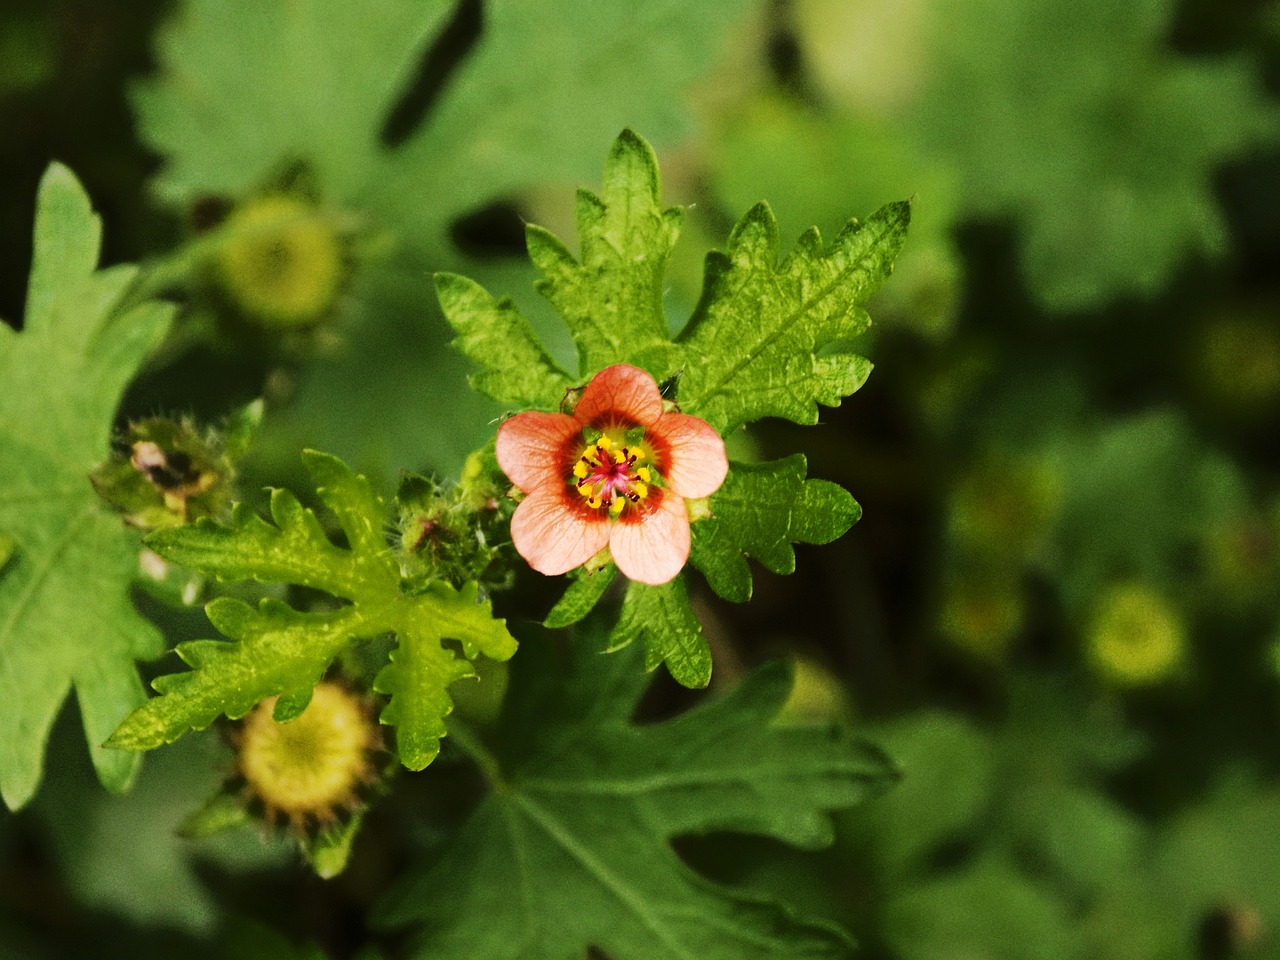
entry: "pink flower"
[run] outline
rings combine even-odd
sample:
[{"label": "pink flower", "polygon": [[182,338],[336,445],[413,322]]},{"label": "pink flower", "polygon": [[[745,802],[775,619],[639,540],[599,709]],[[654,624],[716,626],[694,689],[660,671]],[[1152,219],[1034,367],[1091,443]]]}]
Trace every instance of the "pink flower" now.
[{"label": "pink flower", "polygon": [[634,581],[654,585],[666,583],[677,575],[688,559],[692,539],[685,499],[707,498],[719,488],[729,470],[723,440],[707,422],[693,416],[666,411],[656,382],[650,374],[631,365],[614,365],[598,373],[585,388],[572,414],[527,412],[506,420],[499,428],[495,451],[500,467],[525,496],[512,517],[511,532],[516,549],[533,568],[546,575],[560,575],[579,566],[607,547],[621,572]]}]

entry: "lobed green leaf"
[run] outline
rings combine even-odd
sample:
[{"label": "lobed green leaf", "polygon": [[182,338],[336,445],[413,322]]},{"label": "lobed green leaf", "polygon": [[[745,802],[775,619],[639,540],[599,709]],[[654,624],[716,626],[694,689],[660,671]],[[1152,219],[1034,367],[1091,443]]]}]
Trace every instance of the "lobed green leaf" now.
[{"label": "lobed green leaf", "polygon": [[580,571],[570,574],[571,582],[569,587],[552,609],[544,621],[544,625],[550,628],[566,627],[579,622],[593,609],[616,578],[618,571],[616,565],[610,564],[602,569],[589,573]]},{"label": "lobed green leaf", "polygon": [[[269,583],[293,583],[324,590],[351,603],[331,612],[303,613],[278,600],[264,600],[256,609],[238,600],[219,598],[205,607],[212,625],[232,642],[206,640],[181,645],[177,651],[193,671],[160,677],[152,685],[161,694],[130,715],[109,740],[112,747],[143,751],[174,740],[189,729],[201,729],[223,714],[236,720],[268,696],[279,696],[273,716],[284,723],[303,712],[313,689],[336,658],[353,644],[393,632],[400,644],[376,679],[375,689],[393,695],[381,719],[398,727],[401,759],[410,769],[422,769],[436,756],[451,705],[447,685],[473,671],[468,661],[481,654],[497,660],[509,659],[517,647],[502,621],[494,619],[488,602],[480,603],[475,583],[459,589],[437,581],[410,595],[403,592],[399,566],[386,538],[389,521],[387,506],[364,478],[331,455],[306,450],[303,455],[320,497],[338,520],[350,547],[343,549],[330,542],[314,513],[285,490],[272,492],[272,524],[238,504],[230,527],[207,522],[157,533],[147,542],[164,557],[225,579],[255,579]],[[462,658],[444,644],[447,640],[460,643]]]},{"label": "lobed green leaf", "polygon": [[748,212],[731,233],[727,254],[709,253],[702,300],[680,338],[681,369],[680,400],[683,411],[703,418],[723,432],[760,417],[779,416],[805,425],[818,422],[817,404],[834,406],[861,386],[871,370],[870,361],[850,352],[827,352],[829,347],[852,340],[866,330],[871,321],[860,305],[885,282],[906,236],[911,205],[904,201],[883,207],[864,222],[851,221],[826,250],[816,229],[805,232],[789,255],[778,264],[779,242],[776,220],[765,203]]},{"label": "lobed green leaf", "polygon": [[154,301],[130,304],[127,298],[137,274],[131,266],[96,271],[102,227],[84,191],[68,168],[54,163],[42,178],[37,198],[33,258],[23,332],[18,333],[0,322],[0,528],[9,540],[8,561],[0,570],[0,757],[0,793],[11,810],[26,805],[39,784],[49,730],[68,693],[75,689],[92,760],[100,781],[114,792],[128,788],[138,771],[138,758],[100,747],[122,717],[146,698],[133,661],[159,655],[163,637],[134,610],[128,591],[138,569],[138,539],[94,493],[87,474],[107,456],[118,402],[127,384],[167,330],[173,309]]},{"label": "lobed green leaf", "polygon": [[762,464],[733,463],[723,486],[710,500],[712,516],[692,524],[693,543],[690,562],[699,569],[719,596],[735,602],[746,602],[752,594],[752,577],[745,557],[753,557],[773,573],[788,574],[795,570],[795,557],[791,542],[824,544],[844,534],[861,516],[861,508],[849,493],[830,481],[805,479],[807,464],[803,455],[797,454],[785,459]]},{"label": "lobed green leaf", "polygon": [[581,370],[586,375],[618,361],[639,359],[668,343],[669,331],[663,305],[665,268],[683,220],[682,209],[661,207],[658,163],[650,145],[630,130],[624,130],[614,142],[605,164],[602,195],[580,190],[577,196],[577,226],[582,250],[577,261],[557,238],[541,227],[531,226],[526,231],[529,257],[544,276],[535,285],[566,321],[579,352]]},{"label": "lobed green leaf", "polygon": [[435,277],[436,292],[446,318],[458,334],[452,345],[483,368],[469,379],[475,389],[507,408],[553,408],[572,386],[570,379],[560,370],[537,342],[528,323],[510,299],[497,300],[474,281],[456,274],[438,273]]},{"label": "lobed green leaf", "polygon": [[[417,927],[412,958],[463,955],[481,960],[534,960],[582,957],[590,945],[618,960],[831,960],[848,955],[849,938],[835,927],[800,917],[781,904],[745,895],[696,875],[674,852],[669,841],[679,835],[723,830],[757,834],[809,849],[831,843],[830,811],[856,804],[893,778],[894,770],[879,751],[851,735],[824,729],[782,728],[771,723],[791,689],[790,671],[778,663],[755,672],[726,696],[662,723],[636,726],[629,716],[643,690],[640,649],[601,658],[598,643],[584,636],[575,644],[568,668],[554,660],[554,645],[529,641],[513,672],[513,684],[501,722],[500,788],[486,799],[430,868],[416,870],[382,902],[378,918],[384,925]],[[547,686],[547,673],[563,677],[563,683]]]}]

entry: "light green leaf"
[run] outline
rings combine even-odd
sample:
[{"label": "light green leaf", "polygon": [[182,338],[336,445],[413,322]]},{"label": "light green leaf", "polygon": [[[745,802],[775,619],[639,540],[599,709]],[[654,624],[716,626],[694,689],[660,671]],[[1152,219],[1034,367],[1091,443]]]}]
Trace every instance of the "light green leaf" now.
[{"label": "light green leaf", "polygon": [[727,254],[708,254],[703,298],[680,339],[682,364],[680,400],[683,411],[701,417],[722,431],[765,416],[779,416],[805,425],[818,422],[817,404],[834,406],[861,386],[872,368],[869,361],[839,346],[865,332],[871,320],[860,306],[888,277],[905,238],[910,216],[910,204],[902,201],[884,207],[862,224],[852,220],[827,249],[815,228],[805,233],[780,264],[777,224],[767,205],[761,203],[746,214],[731,234]]},{"label": "light green leaf", "polygon": [[95,271],[101,226],[71,171],[55,163],[43,177],[38,195],[33,260],[24,330],[18,334],[0,322],[0,529],[13,541],[13,555],[0,572],[0,768],[0,793],[11,810],[23,806],[38,788],[49,729],[68,692],[76,690],[92,759],[102,784],[115,791],[127,789],[138,771],[138,758],[99,748],[118,722],[145,697],[133,661],[155,657],[164,649],[161,635],[135,611],[127,591],[138,569],[138,540],[94,493],[87,475],[108,456],[113,421],[123,389],[168,328],[172,308],[152,301],[130,306],[124,300],[137,272],[131,266]]},{"label": "light green leaf", "polygon": [[805,480],[807,464],[803,455],[797,454],[783,460],[760,464],[733,464],[723,486],[710,500],[711,517],[694,523],[691,563],[703,572],[712,588],[723,598],[742,603],[751,597],[752,579],[745,557],[752,556],[773,573],[790,574],[795,570],[795,556],[790,542],[827,543],[844,534],[861,515],[861,508],[848,492],[826,480]]},{"label": "light green leaf", "polygon": [[[415,594],[402,593],[399,567],[387,543],[388,511],[366,481],[334,457],[308,450],[303,456],[321,499],[336,516],[351,547],[339,549],[326,536],[315,515],[287,491],[274,491],[271,503],[273,525],[239,505],[229,528],[208,521],[156,533],[147,543],[163,557],[226,580],[258,579],[270,583],[295,583],[326,591],[351,603],[329,612],[301,612],[277,600],[265,599],[256,609],[236,599],[218,598],[205,607],[211,623],[231,641],[196,641],[180,645],[177,652],[194,670],[158,678],[153,685],[160,694],[130,715],[109,741],[113,747],[143,751],[174,740],[190,729],[202,729],[222,714],[234,719],[244,716],[263,698],[281,694],[274,716],[284,723],[304,710],[312,690],[336,657],[356,642],[394,632],[401,642],[392,664],[378,677],[378,689],[394,695],[381,720],[399,726],[402,761],[417,770],[433,760],[452,704],[445,690],[450,682],[472,672],[468,661],[481,653],[497,661],[509,658],[517,646],[501,621],[493,619],[488,602],[480,603],[474,583],[460,590],[434,582]],[[465,659],[459,659],[442,641],[459,640]]]},{"label": "light green leaf", "polygon": [[[628,129],[617,138],[606,162],[602,195],[579,191],[577,220],[582,252],[577,260],[553,234],[535,225],[526,229],[529,255],[544,277],[535,285],[561,314],[577,346],[583,379],[612,363],[629,362],[661,378],[679,375],[678,398],[683,411],[703,418],[722,432],[763,416],[782,416],[804,424],[817,422],[817,404],[834,405],[861,386],[871,370],[870,361],[838,348],[864,332],[871,321],[860,305],[885,281],[905,238],[911,208],[907,202],[888,205],[861,225],[852,220],[826,250],[816,230],[809,230],[780,264],[777,224],[767,205],[755,206],[731,233],[728,255],[709,253],[702,301],[675,344],[670,343],[662,299],[665,271],[682,217],[679,210],[662,207],[656,161],[648,144]],[[468,311],[446,311],[470,357],[496,370],[510,362],[499,339],[481,343],[468,333],[475,324]],[[523,331],[525,323],[505,301],[504,310]],[[516,350],[527,353],[522,338],[516,337]],[[540,405],[548,409],[559,396],[551,396]]]},{"label": "light green leaf", "polygon": [[996,857],[902,890],[884,907],[884,934],[897,956],[907,960],[935,960],[939,957],[1000,957],[1009,960],[1058,960],[1072,955],[1073,932],[1066,906],[1048,888],[1001,858]]},{"label": "light green leaf", "polygon": [[[393,696],[381,716],[382,722],[397,726],[397,750],[407,768],[420,771],[438,754],[440,738],[445,735],[443,719],[453,707],[444,690],[455,680],[476,675],[470,660],[482,652],[494,659],[506,659],[514,650],[514,643],[502,622],[492,618],[488,603],[479,604],[475,583],[458,591],[438,581],[413,598],[416,603],[434,603],[435,611],[430,617],[424,615],[401,630],[400,647],[391,653],[391,662],[376,676],[375,690]],[[441,642],[447,638],[459,641],[468,660],[457,659]]]},{"label": "light green leaf", "polygon": [[573,385],[568,376],[558,369],[535,339],[531,328],[510,299],[496,300],[477,283],[459,275],[442,273],[436,275],[436,292],[445,315],[459,335],[452,345],[484,368],[470,378],[472,387],[509,408],[553,407]]},{"label": "light green leaf", "polygon": [[[412,958],[464,956],[478,960],[580,959],[591,945],[614,960],[835,960],[848,954],[849,942],[840,930],[800,917],[779,903],[742,894],[700,878],[675,855],[669,840],[680,835],[724,830],[768,836],[804,848],[822,847],[833,837],[827,811],[854,805],[893,774],[880,752],[846,733],[771,725],[792,684],[788,669],[779,663],[758,670],[728,695],[663,723],[637,726],[629,719],[646,683],[638,662],[641,651],[601,658],[598,646],[580,637],[567,675],[551,644],[529,641],[513,669],[513,685],[502,721],[503,754],[496,759],[502,781],[447,846],[433,867],[412,872],[380,906],[383,924],[418,926]],[[550,673],[565,679],[552,686],[544,682]]]},{"label": "light green leaf", "polygon": [[689,600],[682,574],[670,582],[659,586],[650,586],[634,582],[628,583],[620,617],[610,636],[610,649],[615,650],[639,640],[645,651],[645,669],[652,670],[665,663],[673,678],[684,686],[697,689],[709,685],[712,668],[711,653]]}]

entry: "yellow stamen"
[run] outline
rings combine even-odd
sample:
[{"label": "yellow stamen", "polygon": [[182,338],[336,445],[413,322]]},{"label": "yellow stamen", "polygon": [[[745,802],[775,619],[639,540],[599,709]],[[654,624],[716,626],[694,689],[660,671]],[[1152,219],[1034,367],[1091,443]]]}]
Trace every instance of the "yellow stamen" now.
[{"label": "yellow stamen", "polygon": [[589,469],[586,463],[580,458],[574,465],[572,473],[575,477],[581,479],[585,478],[589,474]]},{"label": "yellow stamen", "polygon": [[646,467],[641,467],[636,470],[636,475],[642,483],[647,483],[651,482],[651,471]]},{"label": "yellow stamen", "polygon": [[610,505],[610,512],[615,516],[619,515],[622,511],[625,501],[622,497],[615,497]]},{"label": "yellow stamen", "polygon": [[601,505],[601,498],[593,493],[587,498],[587,504],[590,508],[595,509]]},{"label": "yellow stamen", "polygon": [[612,440],[606,435],[602,435],[597,442],[598,450],[607,451],[612,445]]},{"label": "yellow stamen", "polygon": [[577,491],[578,489],[579,494],[585,497],[590,497],[594,491],[593,485],[589,484],[581,484],[576,486]]},{"label": "yellow stamen", "polygon": [[645,483],[638,481],[633,481],[631,484],[631,491],[641,500],[645,499],[647,496],[648,489]]}]

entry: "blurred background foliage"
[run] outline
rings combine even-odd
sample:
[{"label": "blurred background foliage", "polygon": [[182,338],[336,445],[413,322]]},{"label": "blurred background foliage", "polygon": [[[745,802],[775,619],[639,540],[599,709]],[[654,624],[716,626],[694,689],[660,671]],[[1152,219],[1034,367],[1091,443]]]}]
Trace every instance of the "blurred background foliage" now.
[{"label": "blurred background foliage", "polygon": [[[872,306],[874,375],[865,389],[811,432],[770,423],[735,441],[773,456],[804,445],[814,475],[842,482],[862,501],[865,519],[837,545],[800,550],[799,572],[786,580],[759,570],[749,610],[698,597],[722,685],[770,654],[795,658],[799,677],[788,722],[856,722],[878,739],[906,771],[897,789],[843,821],[836,846],[817,856],[737,837],[688,838],[680,853],[706,875],[802,905],[853,930],[866,957],[912,960],[1056,958],[1195,960],[1280,957],[1280,235],[1280,7],[1275,2],[1179,0],[706,0],[702,2],[245,0],[6,0],[0,17],[0,316],[21,316],[36,182],[52,157],[76,169],[106,220],[106,262],[140,259],[185,311],[173,338],[129,395],[121,420],[163,413],[215,419],[261,394],[268,402],[261,436],[243,469],[245,493],[296,481],[301,445],[342,454],[389,492],[402,467],[453,476],[499,414],[469,390],[430,289],[432,270],[458,269],[507,294],[567,353],[522,256],[522,220],[572,238],[573,187],[594,184],[605,145],[629,124],[659,147],[666,199],[691,208],[670,278],[668,313],[677,327],[697,300],[702,256],[755,200],[769,199],[788,238],[815,223],[826,233],[894,198],[915,196],[912,235],[894,278]],[[158,753],[130,797],[110,798],[96,786],[67,716],[56,730],[45,787],[31,810],[0,816],[0,957],[374,957],[364,916],[406,860],[431,853],[476,796],[478,780],[448,753],[424,775],[402,778],[372,814],[345,875],[320,882],[281,845],[249,833],[189,842],[173,833],[225,773],[225,747],[213,733]],[[202,634],[203,619],[138,598],[174,642]],[[528,581],[508,600],[508,615],[539,615],[552,601]],[[460,706],[483,725],[493,703]]]}]

